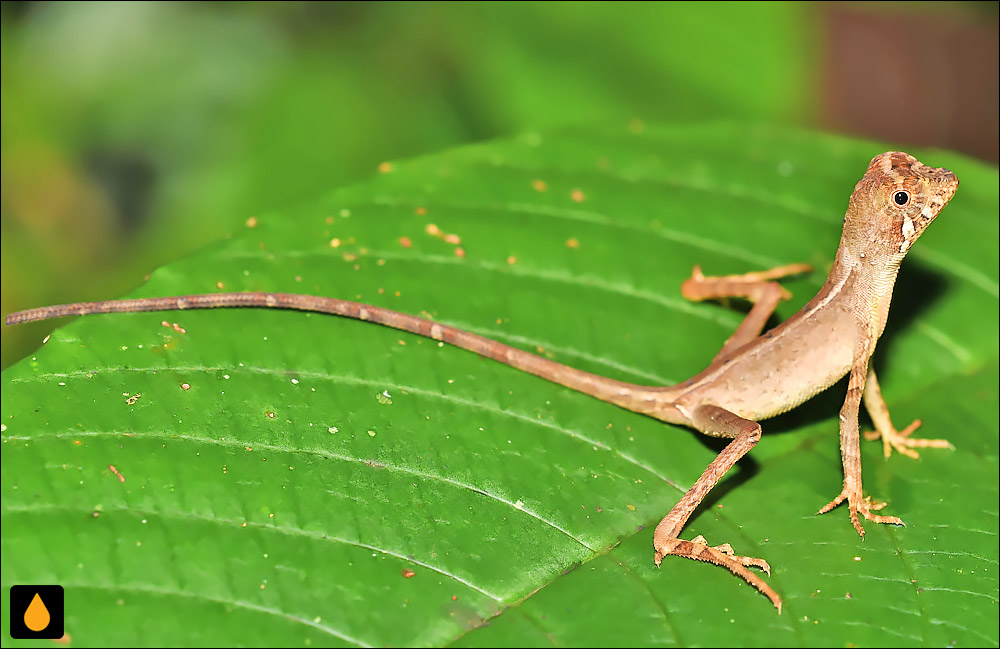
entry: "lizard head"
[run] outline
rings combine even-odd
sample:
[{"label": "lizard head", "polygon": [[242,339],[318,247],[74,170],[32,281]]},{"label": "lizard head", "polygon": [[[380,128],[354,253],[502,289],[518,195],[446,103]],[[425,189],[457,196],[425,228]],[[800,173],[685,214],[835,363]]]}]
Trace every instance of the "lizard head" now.
[{"label": "lizard head", "polygon": [[868,225],[876,227],[885,252],[891,255],[904,255],[954,195],[959,183],[956,175],[947,169],[926,166],[910,155],[903,152],[893,151],[881,154],[873,158],[865,175],[857,185],[851,200],[852,211],[857,215],[866,215],[875,220]]}]

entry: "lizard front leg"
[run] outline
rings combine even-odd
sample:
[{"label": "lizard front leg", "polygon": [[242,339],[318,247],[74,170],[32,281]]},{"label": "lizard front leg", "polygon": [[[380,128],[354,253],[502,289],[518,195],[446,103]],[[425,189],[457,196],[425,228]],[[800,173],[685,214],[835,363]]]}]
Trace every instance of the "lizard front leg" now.
[{"label": "lizard front leg", "polygon": [[859,513],[867,519],[877,523],[904,525],[902,520],[894,516],[883,516],[872,513],[883,508],[885,503],[873,503],[870,499],[863,496],[858,415],[867,377],[869,360],[867,348],[856,359],[850,372],[847,396],[840,413],[840,443],[844,474],[843,489],[836,498],[819,510],[820,514],[828,512],[847,500],[852,524],[862,538],[866,534],[859,520]]},{"label": "lizard front leg", "polygon": [[770,599],[780,614],[781,608],[781,599],[773,589],[748,567],[756,567],[770,575],[770,566],[765,560],[749,557],[737,556],[729,543],[711,547],[701,535],[690,541],[678,538],[680,531],[708,493],[734,464],[755,446],[761,435],[761,426],[756,422],[745,419],[715,405],[701,405],[691,413],[691,424],[700,431],[713,436],[729,437],[734,438],[713,461],[694,484],[656,527],[654,534],[654,562],[658,567],[665,556],[672,555],[708,562],[724,567],[745,580]]},{"label": "lizard front leg", "polygon": [[757,337],[761,332],[780,301],[792,297],[790,293],[774,280],[791,275],[810,272],[812,268],[806,264],[792,264],[762,271],[726,276],[704,276],[700,267],[695,266],[691,277],[683,283],[681,288],[682,294],[687,300],[696,301],[734,297],[745,298],[753,304],[752,308],[738,328],[726,341],[714,359],[717,361],[730,355],[736,349]]},{"label": "lizard front leg", "polygon": [[865,438],[871,440],[882,438],[885,459],[890,457],[893,449],[913,459],[919,459],[919,455],[913,448],[954,448],[946,439],[916,439],[908,437],[922,424],[921,420],[916,420],[901,431],[897,430],[892,423],[886,402],[883,397],[873,368],[869,368],[868,374],[863,394],[863,400],[866,408],[875,426],[875,431],[865,433]]}]

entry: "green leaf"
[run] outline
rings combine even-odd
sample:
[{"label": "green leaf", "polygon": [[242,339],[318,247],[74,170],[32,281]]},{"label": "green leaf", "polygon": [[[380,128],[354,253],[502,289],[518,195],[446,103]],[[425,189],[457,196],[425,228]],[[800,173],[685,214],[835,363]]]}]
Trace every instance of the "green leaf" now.
[{"label": "green leaf", "polygon": [[[862,541],[841,508],[823,517],[812,514],[841,490],[837,416],[843,385],[766,424],[764,439],[712,494],[684,531],[771,562],[770,582],[785,600],[780,617],[763,596],[719,567],[673,558],[652,566],[652,529],[720,449],[716,441],[614,407],[463,351],[367,323],[296,312],[235,310],[90,316],[58,329],[42,350],[2,374],[2,584],[59,583],[66,587],[66,626],[75,646],[148,644],[355,645],[884,645],[997,645],[997,283],[997,170],[954,154],[916,152],[925,163],[952,168],[963,181],[957,196],[910,254],[897,283],[893,314],[875,359],[897,426],[920,416],[927,437],[947,437],[956,448],[885,460],[877,442],[864,444],[865,487],[908,527],[869,525]],[[295,292],[355,299],[437,319],[614,378],[656,384],[677,382],[701,369],[740,320],[739,311],[682,301],[677,288],[695,263],[715,275],[805,261],[818,272],[787,283],[796,297],[778,309],[788,317],[819,287],[835,250],[848,195],[880,145],[830,136],[724,124],[527,136],[392,164],[376,177],[311,203],[256,217],[256,228],[156,271],[136,297],[244,289]],[[458,245],[427,233],[429,224],[462,240]]]}]

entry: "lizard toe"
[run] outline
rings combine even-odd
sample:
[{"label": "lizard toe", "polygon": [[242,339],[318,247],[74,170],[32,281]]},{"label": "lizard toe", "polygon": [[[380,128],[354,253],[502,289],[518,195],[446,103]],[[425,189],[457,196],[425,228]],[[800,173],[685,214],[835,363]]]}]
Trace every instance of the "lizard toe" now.
[{"label": "lizard toe", "polygon": [[773,589],[756,574],[747,568],[751,567],[759,569],[770,577],[771,568],[768,562],[759,558],[736,555],[731,545],[727,543],[712,547],[700,536],[691,541],[675,538],[664,539],[655,544],[654,562],[658,567],[665,556],[672,555],[706,562],[726,568],[749,583],[769,599],[780,613],[781,607],[781,599]]}]

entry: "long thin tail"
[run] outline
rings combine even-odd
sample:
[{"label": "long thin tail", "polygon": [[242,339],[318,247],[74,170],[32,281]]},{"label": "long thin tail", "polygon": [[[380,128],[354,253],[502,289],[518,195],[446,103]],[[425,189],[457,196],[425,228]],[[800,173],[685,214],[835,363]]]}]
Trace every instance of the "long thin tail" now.
[{"label": "long thin tail", "polygon": [[285,309],[325,313],[378,324],[416,334],[459,347],[611,403],[636,411],[643,411],[638,405],[641,393],[652,390],[646,387],[618,381],[579,370],[487,338],[450,326],[376,306],[338,299],[287,293],[238,292],[170,297],[113,300],[42,307],[8,314],[4,321],[8,325],[68,316],[110,313],[241,307]]}]

